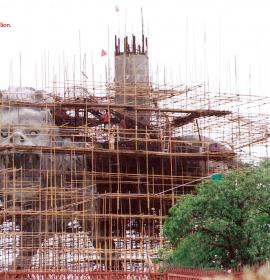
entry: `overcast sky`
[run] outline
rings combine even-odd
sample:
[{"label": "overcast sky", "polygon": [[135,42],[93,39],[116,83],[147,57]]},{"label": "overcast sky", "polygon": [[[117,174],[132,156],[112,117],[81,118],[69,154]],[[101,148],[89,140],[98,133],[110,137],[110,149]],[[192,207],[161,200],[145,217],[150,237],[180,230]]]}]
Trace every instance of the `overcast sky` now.
[{"label": "overcast sky", "polygon": [[[45,63],[47,68],[46,73],[49,81],[53,82],[53,75],[61,80],[63,75],[62,65],[68,65],[70,75],[75,66],[76,78],[79,79],[78,71],[80,62],[79,33],[81,40],[81,57],[85,52],[87,60],[86,74],[91,80],[93,76],[91,64],[95,65],[94,78],[99,81],[105,79],[105,65],[110,61],[111,73],[113,73],[113,57],[114,33],[121,36],[134,34],[139,35],[141,31],[141,7],[143,8],[144,30],[149,39],[149,53],[151,69],[151,75],[154,81],[164,82],[164,68],[166,73],[166,81],[176,85],[182,83],[194,84],[208,82],[210,90],[217,90],[247,93],[251,90],[252,94],[267,95],[270,76],[270,31],[269,1],[211,0],[168,0],[164,1],[158,0],[135,0],[131,1],[127,0],[62,0],[0,0],[0,22],[11,25],[11,27],[0,27],[0,89],[6,88],[10,85],[16,86],[20,85],[19,68],[19,56],[21,52],[21,80],[23,86],[44,87]],[[100,57],[102,48],[108,52],[110,56]],[[119,7],[119,12],[115,12],[115,6]]]}]

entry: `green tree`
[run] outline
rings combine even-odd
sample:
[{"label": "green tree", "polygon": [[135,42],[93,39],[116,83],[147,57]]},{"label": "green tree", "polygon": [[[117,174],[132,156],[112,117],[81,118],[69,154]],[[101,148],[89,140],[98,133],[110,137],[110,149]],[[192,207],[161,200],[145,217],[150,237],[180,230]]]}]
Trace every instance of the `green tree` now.
[{"label": "green tree", "polygon": [[170,209],[169,214],[165,221],[164,228],[164,235],[173,247],[172,251],[166,259],[167,263],[181,266],[202,267],[208,268],[212,267],[227,268],[262,262],[270,259],[270,162],[266,161],[255,167],[247,167],[241,170],[233,171],[228,172],[220,181],[210,180],[205,181],[198,186],[196,195],[187,195],[177,201],[176,205]]}]

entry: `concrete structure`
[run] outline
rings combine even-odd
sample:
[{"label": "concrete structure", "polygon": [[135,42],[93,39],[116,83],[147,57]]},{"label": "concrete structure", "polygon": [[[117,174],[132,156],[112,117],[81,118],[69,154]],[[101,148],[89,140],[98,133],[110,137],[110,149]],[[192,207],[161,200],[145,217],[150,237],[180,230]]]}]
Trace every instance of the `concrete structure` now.
[{"label": "concrete structure", "polygon": [[[123,105],[143,106],[147,107],[150,106],[150,97],[149,76],[149,62],[147,48],[147,39],[143,34],[141,44],[137,45],[136,37],[132,36],[131,44],[129,44],[128,37],[124,37],[123,50],[121,51],[120,39],[115,38],[115,84],[116,88],[115,103]],[[150,113],[144,112],[145,113],[139,112],[136,117],[134,113],[135,112],[125,111],[124,114],[146,126],[149,126],[150,122]]]},{"label": "concrete structure", "polygon": [[[208,93],[198,86],[161,87],[150,84],[146,39],[138,46],[133,36],[131,47],[125,37],[124,50],[120,51],[120,41],[116,39],[115,53],[116,73],[115,82],[100,85],[95,89],[68,81],[45,92],[29,88],[18,88],[0,92],[0,165],[0,271],[26,270],[30,276],[33,271],[86,271],[148,271],[156,269],[153,259],[164,242],[162,231],[163,221],[169,210],[182,195],[196,191],[196,184],[216,172],[226,172],[228,168],[240,166],[238,159],[246,147],[249,151],[257,143],[268,143],[269,118],[244,114],[251,105],[257,104],[263,112],[263,106],[269,107],[270,99],[257,96],[238,96],[234,94]],[[104,112],[108,113],[108,123],[104,126]]]}]

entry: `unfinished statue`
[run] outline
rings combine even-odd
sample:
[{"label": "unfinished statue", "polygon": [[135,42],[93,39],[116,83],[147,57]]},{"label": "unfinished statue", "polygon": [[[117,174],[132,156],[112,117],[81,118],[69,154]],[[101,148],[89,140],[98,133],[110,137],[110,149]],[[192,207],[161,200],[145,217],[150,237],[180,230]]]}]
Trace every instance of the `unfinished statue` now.
[{"label": "unfinished statue", "polygon": [[[37,107],[34,103],[53,102],[52,98],[45,92],[27,87],[23,88],[12,88],[0,92],[0,98],[3,102],[0,112],[0,128],[1,132],[0,139],[0,190],[1,210],[7,214],[2,219],[2,225],[11,222],[11,231],[21,232],[20,243],[20,249],[12,253],[6,252],[10,257],[5,256],[1,259],[9,259],[1,268],[29,269],[37,259],[40,246],[45,247],[46,240],[57,239],[59,244],[59,237],[54,234],[59,232],[63,235],[67,230],[72,234],[81,233],[84,229],[70,226],[73,217],[60,219],[46,218],[41,215],[31,215],[26,211],[36,211],[32,213],[40,213],[44,211],[53,211],[59,209],[67,209],[72,203],[72,195],[82,196],[82,186],[78,183],[74,186],[71,178],[78,178],[87,169],[85,156],[76,156],[64,154],[42,153],[42,147],[65,147],[78,144],[70,142],[70,138],[59,136],[59,128],[54,127],[53,116],[49,109]],[[8,106],[9,101],[22,101],[32,103],[33,107],[19,106]],[[63,199],[57,190],[65,188],[65,198]],[[88,186],[85,191],[92,195],[93,188]],[[84,223],[85,230],[89,232],[89,225]],[[43,269],[41,261],[36,269]],[[70,247],[72,245],[72,238],[68,237]],[[78,204],[71,209],[77,210]],[[44,261],[52,263],[51,259]],[[73,193],[68,193],[71,188]],[[18,241],[16,236],[14,243]],[[17,149],[12,149],[15,145]]]}]

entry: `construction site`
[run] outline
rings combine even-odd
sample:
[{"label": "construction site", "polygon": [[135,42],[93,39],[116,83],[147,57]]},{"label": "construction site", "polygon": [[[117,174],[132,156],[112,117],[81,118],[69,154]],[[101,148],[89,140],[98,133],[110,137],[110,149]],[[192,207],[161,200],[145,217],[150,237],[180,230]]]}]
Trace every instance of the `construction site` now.
[{"label": "construction site", "polygon": [[114,66],[114,80],[106,83],[89,82],[86,76],[80,81],[63,80],[52,87],[40,90],[28,87],[11,88],[0,92],[0,167],[0,270],[4,272],[63,272],[67,271],[78,272],[112,271],[131,272],[158,272],[158,267],[154,261],[165,241],[162,234],[163,221],[169,210],[186,193],[195,193],[197,184],[233,168],[240,168],[248,163],[255,163],[268,156],[269,130],[269,116],[266,111],[270,103],[268,97],[245,94],[209,92],[204,85],[179,85],[155,84],[150,81],[149,72],[148,41],[143,34],[139,39],[134,36],[115,39]]}]

